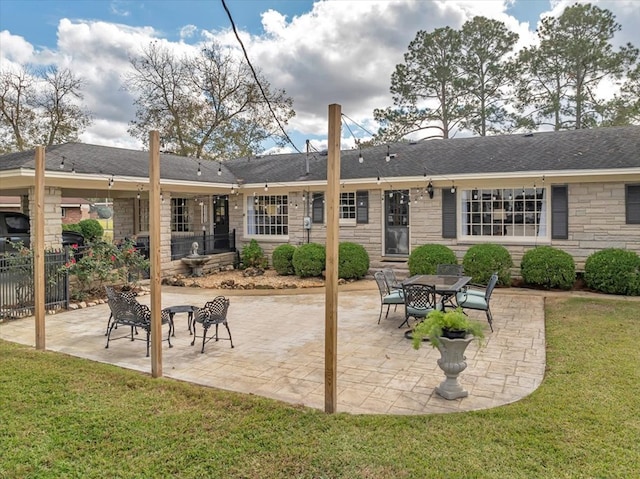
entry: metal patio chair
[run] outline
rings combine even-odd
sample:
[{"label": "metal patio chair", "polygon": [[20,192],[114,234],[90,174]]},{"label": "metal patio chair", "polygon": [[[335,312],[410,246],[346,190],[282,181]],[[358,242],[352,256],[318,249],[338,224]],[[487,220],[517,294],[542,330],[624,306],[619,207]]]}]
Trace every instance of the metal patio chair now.
[{"label": "metal patio chair", "polygon": [[456,301],[458,305],[464,309],[468,309],[485,311],[486,315],[491,331],[493,332],[492,322],[493,320],[492,314],[490,308],[490,299],[493,291],[498,281],[498,273],[493,273],[489,280],[488,284],[484,290],[480,289],[475,285],[470,285],[464,290],[456,294]]},{"label": "metal patio chair", "polygon": [[391,291],[382,271],[374,272],[374,278],[376,281],[380,295],[380,310],[378,324],[380,324],[383,309],[385,304],[387,307],[385,318],[388,317],[389,310],[391,305],[395,305],[396,310],[398,305],[404,304],[404,297],[402,291],[398,289]]},{"label": "metal patio chair", "polygon": [[[228,325],[227,316],[230,301],[223,296],[219,296],[208,302],[201,308],[196,308],[193,315],[193,339],[191,343],[192,347],[195,343],[196,337],[202,337],[202,346],[201,353],[204,353],[204,345],[212,339],[216,341],[220,339],[230,340],[231,348],[234,347],[230,330]],[[229,338],[219,338],[218,333],[218,328],[221,323],[227,328]],[[203,329],[203,336],[197,336],[196,331],[196,324],[201,324]],[[215,335],[211,336],[207,339],[207,331],[215,324]]]},{"label": "metal patio chair", "polygon": [[435,286],[419,284],[409,284],[403,286],[404,301],[405,307],[405,319],[399,327],[401,327],[405,324],[409,327],[409,319],[413,318],[418,321],[422,321],[432,310],[441,310],[441,305],[437,300]]}]

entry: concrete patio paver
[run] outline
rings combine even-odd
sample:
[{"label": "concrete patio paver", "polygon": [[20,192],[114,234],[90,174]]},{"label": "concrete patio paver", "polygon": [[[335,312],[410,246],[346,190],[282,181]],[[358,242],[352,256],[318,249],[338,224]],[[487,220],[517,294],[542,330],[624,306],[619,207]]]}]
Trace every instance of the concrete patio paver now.
[{"label": "concrete patio paver", "polygon": [[[340,291],[338,310],[338,342],[337,411],[358,414],[414,414],[443,413],[491,408],[518,400],[534,391],[542,382],[545,369],[544,298],[540,295],[512,296],[506,289],[492,296],[494,332],[487,332],[484,348],[473,341],[466,351],[468,367],[460,376],[460,382],[469,393],[467,398],[446,400],[437,395],[434,389],[445,377],[437,365],[439,351],[426,344],[416,351],[397,326],[404,320],[401,307],[378,325],[379,295],[374,285],[365,289]],[[243,393],[248,393],[324,410],[324,345],[325,297],[322,292],[310,293],[300,290],[287,294],[263,292],[257,295],[239,291],[221,291],[191,288],[162,287],[162,307],[183,304],[201,305],[219,294],[227,295],[231,302],[228,317],[235,348],[230,348],[229,341],[209,342],[200,354],[201,340],[191,347],[186,314],[175,314],[176,333],[171,350],[162,342],[163,376],[208,386]],[[46,349],[149,373],[151,368],[150,358],[146,358],[144,342],[124,339],[111,342],[107,350],[104,336],[109,310],[107,304],[46,316]],[[35,342],[34,317],[0,323],[0,339],[33,346]],[[484,313],[471,311],[469,315],[486,322]],[[140,302],[149,304],[150,296],[141,296]],[[226,337],[226,330],[221,328],[221,337]]]}]

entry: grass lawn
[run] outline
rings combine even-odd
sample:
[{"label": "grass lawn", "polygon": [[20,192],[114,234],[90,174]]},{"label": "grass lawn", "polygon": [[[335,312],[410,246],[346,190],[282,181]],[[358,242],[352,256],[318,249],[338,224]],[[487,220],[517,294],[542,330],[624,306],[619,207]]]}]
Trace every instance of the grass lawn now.
[{"label": "grass lawn", "polygon": [[254,396],[231,393],[167,379],[153,379],[141,373],[0,341],[0,478],[167,478],[502,478],[638,478],[640,459],[640,351],[637,343],[640,326],[640,301],[553,298],[546,301],[547,371],[541,387],[530,396],[513,404],[485,411],[423,416],[360,416],[341,413],[333,415]]}]

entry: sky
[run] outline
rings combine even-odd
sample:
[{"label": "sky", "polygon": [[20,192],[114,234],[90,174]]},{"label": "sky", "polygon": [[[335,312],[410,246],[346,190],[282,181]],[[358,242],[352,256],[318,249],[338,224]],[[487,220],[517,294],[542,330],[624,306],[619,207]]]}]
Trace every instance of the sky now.
[{"label": "sky", "polygon": [[[535,43],[535,30],[541,17],[557,15],[574,0],[225,0],[252,64],[263,73],[273,88],[284,89],[292,99],[296,115],[285,128],[298,150],[304,151],[307,138],[318,149],[326,148],[328,105],[340,104],[348,127],[342,128],[342,148],[353,147],[355,137],[367,137],[378,129],[373,117],[373,110],[394,105],[389,92],[391,75],[419,30],[427,31],[446,26],[457,29],[477,14],[502,21],[520,36],[518,47]],[[240,48],[221,0],[153,0],[137,1],[115,0],[0,0],[0,69],[22,65],[67,67],[85,80],[84,103],[93,116],[93,123],[79,138],[84,143],[139,149],[145,146],[127,133],[128,124],[135,118],[134,97],[122,88],[125,76],[130,67],[129,58],[154,39],[162,41],[179,52],[194,51],[212,39],[234,48]],[[614,41],[617,46],[629,42],[640,48],[640,0],[591,0],[593,4],[610,10],[622,27]],[[273,145],[264,144],[265,151],[273,150]],[[284,151],[295,151],[290,144]]]}]

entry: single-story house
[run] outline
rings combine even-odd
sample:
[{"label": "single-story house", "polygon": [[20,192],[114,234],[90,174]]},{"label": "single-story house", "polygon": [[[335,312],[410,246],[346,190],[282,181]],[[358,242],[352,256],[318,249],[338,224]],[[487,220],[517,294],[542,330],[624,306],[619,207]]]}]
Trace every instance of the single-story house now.
[{"label": "single-story house", "polygon": [[[484,242],[503,244],[511,252],[517,271],[523,252],[538,245],[551,245],[572,254],[580,271],[590,253],[610,246],[640,252],[640,125],[579,130],[397,143],[341,152],[340,185],[340,241],[357,242],[366,248],[372,261],[403,261],[417,245],[439,243],[451,247],[460,259],[471,245]],[[182,262],[172,260],[171,241],[176,238],[202,238],[206,244],[208,236],[233,239],[221,245],[237,249],[255,238],[268,255],[279,244],[325,243],[326,232],[325,195],[327,184],[327,154],[320,152],[257,156],[218,162],[161,154],[161,254],[164,273],[186,272]],[[113,202],[114,240],[129,237],[146,238],[149,226],[149,152],[68,142],[46,149],[46,221],[52,231],[59,227],[61,198],[69,196],[104,197]],[[24,204],[33,205],[35,151],[0,155],[0,195],[25,196]],[[59,238],[54,234],[46,238],[47,245],[55,245]]]}]

